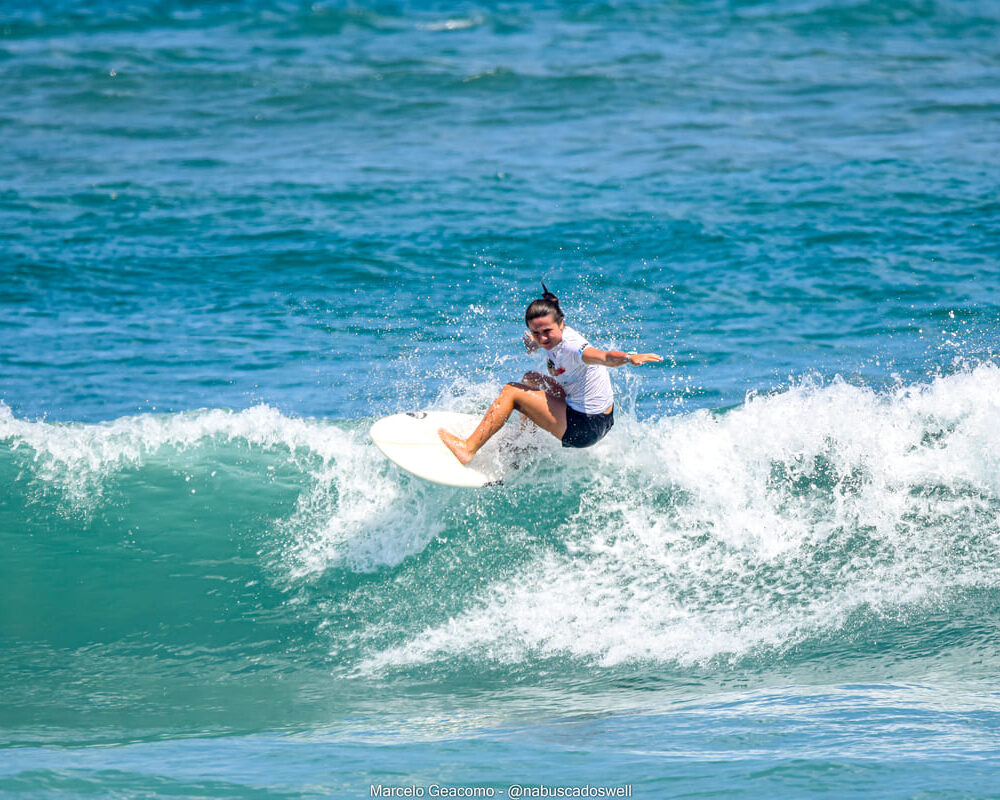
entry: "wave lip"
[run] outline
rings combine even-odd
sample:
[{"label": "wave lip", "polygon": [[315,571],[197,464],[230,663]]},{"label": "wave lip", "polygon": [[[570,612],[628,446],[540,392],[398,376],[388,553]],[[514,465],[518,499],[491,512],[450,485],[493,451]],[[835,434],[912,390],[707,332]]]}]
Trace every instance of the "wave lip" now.
[{"label": "wave lip", "polygon": [[129,467],[140,467],[146,459],[163,449],[183,451],[211,440],[242,443],[265,450],[283,446],[292,454],[304,447],[324,460],[334,458],[343,444],[343,433],[334,429],[324,429],[315,421],[287,418],[271,406],[261,405],[237,412],[224,409],[203,410],[169,415],[143,414],[97,424],[55,423],[22,420],[15,417],[9,407],[0,402],[0,439],[16,452],[25,448],[31,451],[35,478],[60,488],[71,501],[84,508],[99,502],[107,477]]}]

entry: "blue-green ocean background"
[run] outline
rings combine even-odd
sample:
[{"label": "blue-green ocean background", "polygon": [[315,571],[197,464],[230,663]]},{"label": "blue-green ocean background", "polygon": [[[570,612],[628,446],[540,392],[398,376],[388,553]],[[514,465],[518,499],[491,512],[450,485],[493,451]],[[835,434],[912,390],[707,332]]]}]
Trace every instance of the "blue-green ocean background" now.
[{"label": "blue-green ocean background", "polygon": [[[0,795],[34,797],[370,797],[369,784],[470,786],[632,784],[634,797],[1000,797],[1000,171],[1000,4],[994,0],[843,0],[531,2],[0,2],[0,26]],[[600,345],[661,352],[666,363],[617,373],[618,425],[596,449],[564,453],[547,440],[505,487],[471,492],[423,484],[388,465],[366,438],[373,418],[418,407],[481,411],[501,385],[535,364],[520,346],[522,312],[543,279],[560,294],[571,323]]]}]

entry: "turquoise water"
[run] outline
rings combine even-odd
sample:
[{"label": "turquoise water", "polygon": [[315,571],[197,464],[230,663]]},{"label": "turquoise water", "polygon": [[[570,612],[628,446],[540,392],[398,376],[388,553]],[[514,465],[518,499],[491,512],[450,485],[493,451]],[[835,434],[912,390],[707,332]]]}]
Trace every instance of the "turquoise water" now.
[{"label": "turquoise water", "polygon": [[[757,3],[54,3],[0,5],[0,232],[0,697],[0,795],[33,797],[371,797],[370,785],[491,789],[506,798],[510,786],[631,786],[633,797],[996,797],[1000,764],[1000,268],[1000,6],[995,2],[777,0]],[[615,373],[619,424],[596,449],[564,453],[546,438],[504,488],[470,492],[424,484],[390,467],[366,438],[375,417],[418,407],[480,412],[503,383],[535,365],[520,345],[523,313],[543,278],[561,297],[571,323],[600,345],[662,352],[665,364]]]}]

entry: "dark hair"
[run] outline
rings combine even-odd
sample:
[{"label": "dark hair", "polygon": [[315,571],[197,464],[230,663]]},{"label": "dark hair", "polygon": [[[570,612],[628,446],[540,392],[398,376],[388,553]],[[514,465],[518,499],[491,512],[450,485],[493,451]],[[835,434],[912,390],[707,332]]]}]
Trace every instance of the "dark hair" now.
[{"label": "dark hair", "polygon": [[542,281],[543,294],[541,298],[533,301],[528,307],[525,314],[525,318],[526,326],[532,320],[546,316],[551,314],[555,323],[558,324],[564,320],[564,316],[559,305],[558,298],[548,290]]}]

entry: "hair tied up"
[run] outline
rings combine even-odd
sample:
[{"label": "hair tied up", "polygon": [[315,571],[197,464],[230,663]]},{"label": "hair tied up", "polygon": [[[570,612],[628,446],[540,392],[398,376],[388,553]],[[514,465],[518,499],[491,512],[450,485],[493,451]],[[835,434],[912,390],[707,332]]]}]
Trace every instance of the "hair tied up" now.
[{"label": "hair tied up", "polygon": [[562,323],[564,316],[560,308],[558,298],[551,292],[550,292],[542,281],[543,294],[542,298],[534,300],[529,306],[526,312],[525,318],[526,324],[530,327],[531,320],[550,315],[552,316],[554,322],[558,324]]}]

